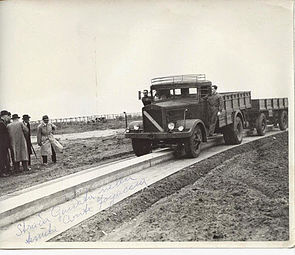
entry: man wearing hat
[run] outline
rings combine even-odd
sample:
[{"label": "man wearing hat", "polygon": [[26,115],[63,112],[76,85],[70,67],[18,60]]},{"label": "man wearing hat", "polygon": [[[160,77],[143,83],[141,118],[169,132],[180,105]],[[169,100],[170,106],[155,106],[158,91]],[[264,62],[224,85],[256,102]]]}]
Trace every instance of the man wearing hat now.
[{"label": "man wearing hat", "polygon": [[5,110],[2,110],[0,114],[0,160],[0,175],[4,177],[8,176],[8,173],[10,168],[8,155],[9,143],[9,135],[7,127],[7,122],[9,122],[9,112]]},{"label": "man wearing hat", "polygon": [[27,128],[23,123],[19,121],[20,116],[19,118],[18,114],[13,114],[12,117],[12,123],[8,124],[8,126],[7,126],[10,139],[10,145],[13,152],[13,156],[14,168],[15,171],[20,171],[20,162],[22,162],[23,170],[26,171],[28,170],[28,154],[27,145],[25,137],[28,133],[28,129]]},{"label": "man wearing hat", "polygon": [[31,117],[27,114],[24,114],[22,118],[23,120],[23,124],[27,127],[28,131],[28,133],[25,137],[27,145],[28,155],[28,165],[31,166],[31,160],[32,150],[31,135],[30,122],[29,124],[30,118]]},{"label": "man wearing hat", "polygon": [[47,160],[48,156],[51,156],[52,162],[56,164],[56,154],[49,140],[52,135],[53,137],[53,133],[56,129],[56,127],[53,123],[49,123],[49,118],[46,114],[42,117],[42,121],[41,123],[37,128],[37,142],[40,147],[41,145],[41,153],[44,166],[45,165],[47,165]]},{"label": "man wearing hat", "polygon": [[11,114],[12,113],[8,112],[8,116],[6,124],[7,125],[11,123]]}]

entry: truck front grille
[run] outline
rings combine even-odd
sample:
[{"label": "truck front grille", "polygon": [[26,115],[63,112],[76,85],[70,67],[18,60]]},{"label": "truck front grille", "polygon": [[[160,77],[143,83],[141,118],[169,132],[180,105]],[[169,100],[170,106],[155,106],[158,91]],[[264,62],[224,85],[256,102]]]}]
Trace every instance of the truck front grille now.
[{"label": "truck front grille", "polygon": [[[184,118],[184,110],[182,109],[178,110],[172,110],[168,112],[167,113],[167,123],[171,122],[175,122],[179,120],[183,120]],[[188,112],[186,117],[188,117],[189,113]]]},{"label": "truck front grille", "polygon": [[146,116],[143,111],[142,117],[143,115],[143,121],[144,131],[147,132],[161,132],[160,128],[164,129],[163,124],[163,118],[161,109],[143,109],[151,118],[151,119]]}]

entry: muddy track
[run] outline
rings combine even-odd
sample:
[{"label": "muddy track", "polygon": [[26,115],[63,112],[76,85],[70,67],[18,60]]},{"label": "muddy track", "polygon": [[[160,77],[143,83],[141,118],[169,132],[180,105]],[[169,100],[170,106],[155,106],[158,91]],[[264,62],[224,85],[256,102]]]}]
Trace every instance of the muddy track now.
[{"label": "muddy track", "polygon": [[166,241],[231,240],[288,240],[288,133],[284,132],[278,135],[267,137],[257,141],[234,148],[191,166],[156,183],[70,229],[50,241]]}]

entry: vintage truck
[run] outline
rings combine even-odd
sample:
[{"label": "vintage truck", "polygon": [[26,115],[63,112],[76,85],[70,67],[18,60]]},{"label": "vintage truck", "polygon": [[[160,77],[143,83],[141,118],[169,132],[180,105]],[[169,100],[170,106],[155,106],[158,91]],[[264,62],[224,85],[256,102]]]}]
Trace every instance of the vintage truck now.
[{"label": "vintage truck", "polygon": [[[191,75],[169,76],[152,79],[149,98],[150,102],[142,108],[143,121],[134,121],[130,123],[126,129],[125,137],[132,139],[132,144],[135,155],[140,156],[151,152],[152,148],[159,145],[172,145],[178,151],[182,149],[188,157],[197,157],[201,151],[202,143],[208,142],[209,115],[208,117],[208,98],[211,94],[211,89],[212,83],[206,79],[204,74]],[[215,133],[222,133],[226,144],[238,144],[242,142],[244,129],[252,130],[256,129],[258,135],[264,135],[266,131],[266,127],[271,124],[278,125],[281,130],[285,130],[288,125],[288,98],[251,99],[251,91],[241,91],[239,92],[231,92],[221,93],[223,100],[223,109],[218,117],[215,130]],[[139,91],[139,99],[141,99],[141,94]]]}]

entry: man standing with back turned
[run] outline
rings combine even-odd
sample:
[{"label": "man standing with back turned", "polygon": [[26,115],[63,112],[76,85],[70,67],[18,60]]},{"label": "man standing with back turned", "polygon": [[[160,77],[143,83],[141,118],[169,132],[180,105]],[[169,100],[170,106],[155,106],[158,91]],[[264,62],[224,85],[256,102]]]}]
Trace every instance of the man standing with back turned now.
[{"label": "man standing with back turned", "polygon": [[28,154],[26,141],[25,137],[28,133],[28,130],[26,126],[21,122],[19,122],[19,118],[18,114],[13,114],[12,117],[13,122],[7,125],[10,139],[10,143],[13,154],[14,169],[16,172],[20,171],[20,162],[22,162],[23,170],[26,171],[28,170]]},{"label": "man standing with back turned", "polygon": [[217,93],[217,87],[218,86],[214,85],[212,87],[212,92],[211,96],[208,97],[208,105],[209,123],[209,136],[212,136],[214,133],[217,120],[217,116],[219,116],[223,108],[223,100],[221,95]]}]

